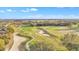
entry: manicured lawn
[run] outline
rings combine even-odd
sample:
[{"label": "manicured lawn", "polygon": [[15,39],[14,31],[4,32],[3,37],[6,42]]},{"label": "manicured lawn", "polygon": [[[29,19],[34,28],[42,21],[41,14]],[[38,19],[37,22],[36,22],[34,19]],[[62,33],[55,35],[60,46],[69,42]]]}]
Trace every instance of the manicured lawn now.
[{"label": "manicured lawn", "polygon": [[42,28],[50,30],[60,30],[67,29],[67,27],[65,26],[40,26],[40,28]]}]

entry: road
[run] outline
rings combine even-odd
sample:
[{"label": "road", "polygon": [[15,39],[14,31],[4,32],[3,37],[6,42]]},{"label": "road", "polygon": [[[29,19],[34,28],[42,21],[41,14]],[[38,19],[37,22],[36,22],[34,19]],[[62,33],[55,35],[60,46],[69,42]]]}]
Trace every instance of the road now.
[{"label": "road", "polygon": [[16,35],[16,32],[14,35],[14,42],[11,49],[9,50],[12,51],[19,51],[19,48],[18,48],[20,44],[26,40],[26,38],[22,37]]}]

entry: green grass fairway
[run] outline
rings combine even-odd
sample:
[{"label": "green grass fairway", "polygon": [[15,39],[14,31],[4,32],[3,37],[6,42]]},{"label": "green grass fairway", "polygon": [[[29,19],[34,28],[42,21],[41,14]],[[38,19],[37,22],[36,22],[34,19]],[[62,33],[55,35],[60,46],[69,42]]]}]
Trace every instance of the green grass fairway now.
[{"label": "green grass fairway", "polygon": [[[40,27],[21,27],[20,29],[20,33],[19,34],[23,36],[28,37],[26,36],[32,37],[31,41],[29,40],[30,41],[29,44],[31,50],[42,50],[40,51],[44,50],[49,50],[47,51],[56,50],[58,51],[67,50],[67,48],[63,46],[61,42],[59,37],[55,37],[51,36],[50,37],[44,36],[44,35],[39,33],[38,31],[39,29],[37,28],[42,28],[46,30],[51,34],[52,32],[50,32],[51,29],[54,33],[55,34],[57,30],[64,29],[62,27],[48,26],[47,27],[45,26],[46,27],[42,26]],[[42,45],[41,47],[39,44],[39,43]],[[55,30],[56,30],[56,31],[55,32]],[[53,35],[54,34],[52,34],[52,35]],[[57,34],[56,33],[56,35],[57,35]],[[59,35],[59,34],[58,33],[58,35]],[[27,43],[26,44],[27,46]],[[26,46],[26,48],[27,48],[27,47]],[[45,48],[46,48],[47,49],[45,49]]]},{"label": "green grass fairway", "polygon": [[69,27],[63,26],[40,26],[40,28],[42,28],[50,30],[60,30],[67,29]]}]

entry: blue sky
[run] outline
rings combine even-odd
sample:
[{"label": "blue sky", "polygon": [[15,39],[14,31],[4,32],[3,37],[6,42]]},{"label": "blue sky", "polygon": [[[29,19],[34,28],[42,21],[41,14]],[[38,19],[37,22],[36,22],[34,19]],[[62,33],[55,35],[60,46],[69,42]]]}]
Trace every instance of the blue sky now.
[{"label": "blue sky", "polygon": [[0,7],[0,19],[56,19],[54,18],[59,19],[69,19],[67,18],[72,19],[79,19],[79,8],[74,7],[70,8],[71,7],[67,8],[69,7]]}]

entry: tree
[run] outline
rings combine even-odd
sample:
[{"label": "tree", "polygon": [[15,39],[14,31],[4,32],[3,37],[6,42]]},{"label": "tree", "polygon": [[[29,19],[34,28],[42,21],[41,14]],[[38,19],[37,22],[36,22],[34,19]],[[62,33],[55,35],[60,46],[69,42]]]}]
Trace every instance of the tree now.
[{"label": "tree", "polygon": [[7,29],[9,33],[14,33],[14,27],[12,25],[8,25],[10,26],[7,26]]}]

